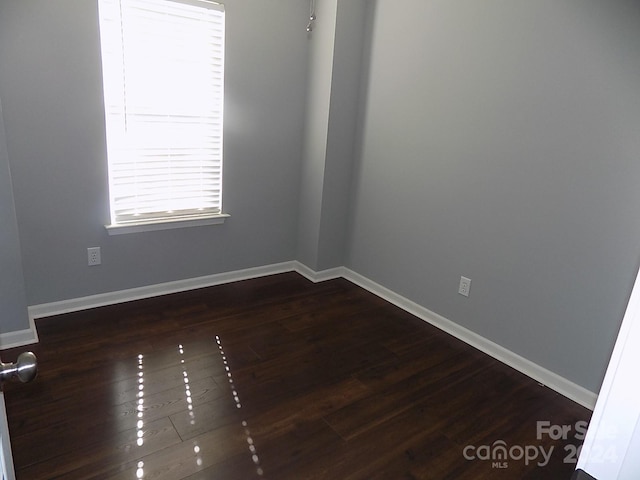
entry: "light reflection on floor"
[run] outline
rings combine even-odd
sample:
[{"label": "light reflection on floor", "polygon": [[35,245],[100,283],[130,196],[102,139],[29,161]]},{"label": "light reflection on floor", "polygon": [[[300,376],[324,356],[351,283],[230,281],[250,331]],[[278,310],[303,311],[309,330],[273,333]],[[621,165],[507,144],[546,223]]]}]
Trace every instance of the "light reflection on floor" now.
[{"label": "light reflection on floor", "polygon": [[[190,385],[190,381],[185,362],[184,355],[184,348],[182,344],[178,344],[178,351],[180,355],[180,362],[182,366],[182,370],[185,392],[185,398],[190,419],[189,422],[192,426],[196,424],[195,417],[195,412]],[[195,462],[198,467],[202,466],[203,462],[200,448],[197,441],[193,441],[193,449],[195,456]]]},{"label": "light reflection on floor", "polygon": [[[234,400],[238,409],[242,408],[236,386],[234,384],[232,373],[223,348],[220,337],[216,335],[215,338],[223,362]],[[246,420],[242,420],[241,424],[243,426],[252,460],[256,467],[256,473],[261,476],[264,473],[260,463],[259,457]]]},{"label": "light reflection on floor", "polygon": [[[145,384],[144,371],[144,354],[137,355],[138,382],[136,408],[136,445],[141,448],[144,444]],[[190,425],[196,425],[196,417],[188,372],[185,359],[185,347],[178,343],[177,348],[181,364],[185,395],[184,399],[188,412]],[[236,408],[240,411],[242,406],[237,388],[234,382],[231,370],[219,336],[214,336],[220,354]],[[241,423],[246,439],[251,459],[256,469],[256,473],[261,477],[264,473],[247,421],[243,419]],[[203,453],[198,441],[194,440],[193,445],[196,467],[201,468],[203,464]],[[135,474],[135,480],[143,480],[146,474],[144,461],[139,457]]]},{"label": "light reflection on floor", "polygon": [[[138,397],[137,406],[137,421],[136,426],[137,440],[136,442],[139,448],[144,444],[144,419],[143,421],[144,413],[144,366],[143,362],[144,358],[143,354],[138,354],[138,388],[137,399]],[[144,479],[144,461],[139,461],[137,465],[136,476],[137,479]]]}]

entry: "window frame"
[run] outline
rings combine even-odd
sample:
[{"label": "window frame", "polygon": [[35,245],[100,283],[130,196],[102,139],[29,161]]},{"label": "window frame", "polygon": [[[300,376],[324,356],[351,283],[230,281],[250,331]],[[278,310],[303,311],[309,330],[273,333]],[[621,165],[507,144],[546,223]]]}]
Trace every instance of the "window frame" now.
[{"label": "window frame", "polygon": [[[161,5],[143,0],[99,0],[98,4],[103,87],[107,157],[109,173],[109,196],[110,224],[105,225],[109,235],[198,226],[223,223],[229,215],[222,211],[223,122],[224,102],[224,80],[225,18],[224,5],[204,0],[162,0]],[[151,15],[157,15],[156,11],[164,9],[198,7],[188,11],[203,13],[202,7],[218,12],[213,15],[213,21],[207,19],[207,49],[205,55],[198,56],[195,63],[198,67],[206,65],[209,69],[206,73],[202,92],[212,94],[210,98],[212,103],[206,110],[204,121],[200,117],[200,123],[188,116],[190,112],[186,113],[185,134],[176,134],[176,143],[185,138],[194,130],[199,130],[201,138],[197,137],[193,144],[189,141],[183,151],[196,151],[189,159],[188,153],[183,155],[185,163],[175,159],[180,155],[168,154],[155,144],[171,143],[152,126],[146,125],[144,119],[139,123],[154,133],[143,140],[135,132],[135,126],[129,127],[126,121],[136,116],[145,117],[136,112],[139,104],[128,103],[126,82],[128,73],[133,78],[131,71],[138,69],[138,64],[134,63],[130,70],[126,70],[124,53],[120,53],[117,48],[113,49],[116,53],[109,57],[109,53],[105,53],[105,48],[110,48],[103,37],[111,35],[121,43],[113,43],[124,51],[125,47],[132,48],[132,38],[127,39],[122,31],[123,20],[122,9],[124,3],[148,4]],[[123,181],[119,184],[114,179],[114,175],[119,175],[118,181],[124,178],[150,178],[140,174],[119,173],[116,168],[145,162],[150,157],[148,164],[153,166],[172,163],[187,171],[181,178],[186,178],[177,189],[175,209],[168,204],[171,191],[165,191],[165,184],[179,183],[173,177],[178,177],[170,167],[165,167],[160,177],[164,179],[164,183],[157,181],[151,192],[158,195],[145,203],[153,208],[136,205],[132,211],[130,207],[133,203],[123,204],[123,197],[138,197],[138,191],[130,187],[123,187]],[[178,129],[171,119],[177,117],[185,118],[182,110],[188,109],[190,103],[174,102],[180,112],[167,108],[146,116],[164,119],[169,117],[166,128]],[[175,89],[177,95],[166,97],[150,95],[145,106],[155,108],[161,104],[170,104],[174,96],[186,95],[187,89]],[[144,82],[159,77],[144,72],[136,80]],[[116,94],[109,90],[113,84],[107,85],[109,72],[120,90],[116,90]],[[155,151],[151,154],[146,153],[145,158],[139,161],[140,152],[151,148]],[[182,37],[187,41],[194,42],[190,30]],[[173,61],[182,61],[181,50],[174,54]],[[105,34],[105,29],[119,26],[121,31],[113,30]],[[172,13],[168,12],[169,22],[178,21],[180,17],[171,18]],[[135,159],[127,161],[116,155],[125,155]],[[195,171],[200,172],[201,178],[195,181]],[[196,106],[196,111],[200,110],[201,101],[195,102]],[[143,142],[152,138],[153,147]],[[192,185],[204,182],[204,187]],[[167,150],[175,149],[175,145],[170,145]],[[166,77],[174,78],[176,75],[167,74]],[[112,60],[119,55],[122,59]],[[191,22],[201,22],[197,18]],[[129,121],[132,125],[136,125],[133,120]],[[163,62],[165,50],[162,50]],[[122,65],[122,74],[118,69]],[[130,95],[138,102],[134,94]],[[165,69],[172,72],[176,69]],[[106,65],[111,61],[110,68]],[[177,85],[184,87],[185,83]]]}]

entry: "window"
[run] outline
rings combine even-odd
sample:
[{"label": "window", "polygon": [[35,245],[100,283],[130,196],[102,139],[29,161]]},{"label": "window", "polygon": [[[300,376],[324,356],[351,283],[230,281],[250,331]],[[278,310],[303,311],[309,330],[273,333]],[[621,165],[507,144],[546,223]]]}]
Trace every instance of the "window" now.
[{"label": "window", "polygon": [[224,10],[222,5],[202,0],[99,0],[99,9],[111,215],[111,227],[138,225],[155,225],[171,222],[222,218],[222,167],[224,56]]}]

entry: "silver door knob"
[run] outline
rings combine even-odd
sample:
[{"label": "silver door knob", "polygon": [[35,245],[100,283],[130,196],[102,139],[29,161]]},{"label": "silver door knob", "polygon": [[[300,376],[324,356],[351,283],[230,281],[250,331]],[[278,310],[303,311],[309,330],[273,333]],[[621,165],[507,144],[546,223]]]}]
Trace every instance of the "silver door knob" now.
[{"label": "silver door knob", "polygon": [[0,360],[0,383],[6,380],[16,377],[22,382],[25,383],[32,381],[37,375],[37,360],[35,355],[31,352],[24,352],[19,355],[16,363],[2,363]]}]

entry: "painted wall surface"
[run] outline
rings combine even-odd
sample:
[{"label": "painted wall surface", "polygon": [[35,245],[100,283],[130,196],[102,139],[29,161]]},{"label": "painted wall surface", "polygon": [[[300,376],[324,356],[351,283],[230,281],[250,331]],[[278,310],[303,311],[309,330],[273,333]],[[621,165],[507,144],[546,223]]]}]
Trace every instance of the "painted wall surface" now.
[{"label": "painted wall surface", "polygon": [[[316,45],[307,36],[308,2],[227,0],[224,210],[232,215],[224,225],[108,237],[103,225],[109,222],[97,7],[95,0],[31,0],[22,2],[0,2],[0,85],[8,162],[11,168],[27,302],[33,305],[297,259],[315,269],[330,268],[346,258],[346,266],[409,299],[590,390],[598,391],[640,262],[640,188],[640,4],[634,0],[528,1],[366,0],[319,0]],[[86,247],[102,246],[102,266],[86,267]],[[473,280],[469,299],[456,294],[461,274]],[[360,76],[355,62],[361,43],[366,55]],[[324,34],[321,24],[324,15],[334,20]]]},{"label": "painted wall surface", "polygon": [[356,132],[359,108],[359,93],[361,82],[361,67],[365,37],[366,0],[318,0],[315,5],[317,19],[310,34],[308,89],[303,160],[302,165],[300,213],[298,239],[298,260],[314,270],[325,270],[343,265],[350,198],[351,176],[357,139]]},{"label": "painted wall surface", "polygon": [[318,270],[320,233],[322,214],[322,201],[325,183],[325,167],[327,152],[327,141],[331,96],[336,17],[338,0],[321,0],[316,2],[316,15],[318,19],[313,26],[313,30],[309,35],[308,81],[303,154],[301,165],[300,190],[300,205],[299,216],[297,258],[303,263],[314,270]]},{"label": "painted wall surface", "polygon": [[20,245],[13,195],[9,161],[7,153],[1,102],[0,105],[0,334],[24,330],[29,328],[26,293],[21,262]]},{"label": "painted wall surface", "polygon": [[[307,41],[305,29],[309,5],[297,0],[281,0],[276,3],[247,0],[225,0],[227,24],[224,192],[224,210],[232,217],[223,225],[108,237],[104,227],[109,217],[97,3],[89,0],[29,0],[29,2],[0,2],[0,97],[4,102],[8,153],[14,178],[15,199],[29,304],[38,304],[291,260],[296,257],[300,167],[302,149],[307,69]],[[102,246],[102,266],[88,268],[86,248],[92,246]]]},{"label": "painted wall surface", "polygon": [[364,45],[366,41],[366,24],[368,0],[339,0],[335,25],[335,43],[332,73],[332,82],[327,139],[324,188],[322,200],[322,212],[320,235],[318,268],[322,270],[344,265],[344,259],[348,226],[349,207],[354,155],[357,147],[357,130]]},{"label": "painted wall surface", "polygon": [[[443,316],[594,392],[599,389],[640,261],[640,134],[640,3],[633,0],[561,2],[555,0],[523,1],[376,0],[373,13],[366,103],[363,107],[361,156],[355,174],[348,267]],[[470,298],[456,294],[461,274],[472,279]]]}]

